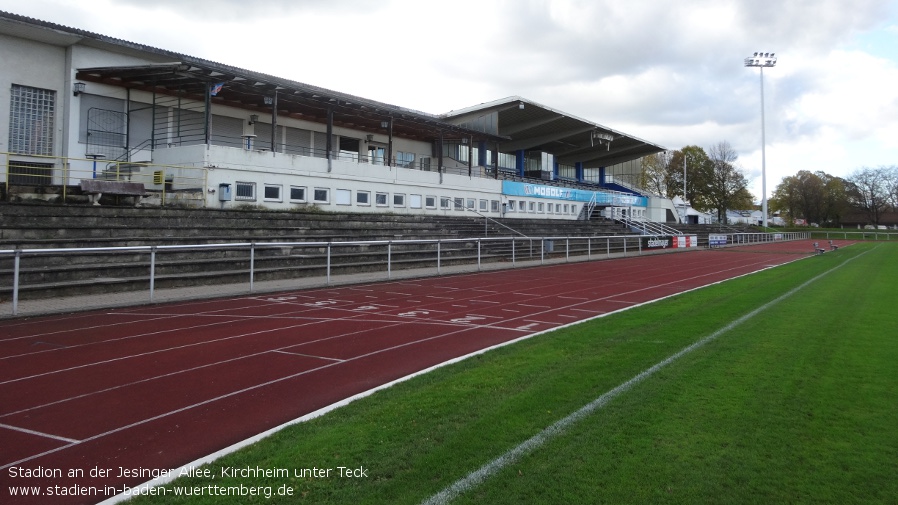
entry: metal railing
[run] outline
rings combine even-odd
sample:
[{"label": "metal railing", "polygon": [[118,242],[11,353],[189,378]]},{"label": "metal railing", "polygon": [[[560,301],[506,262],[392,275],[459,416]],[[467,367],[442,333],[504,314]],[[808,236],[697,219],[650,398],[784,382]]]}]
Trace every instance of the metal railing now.
[{"label": "metal railing", "polygon": [[[425,240],[330,241],[288,242],[249,242],[185,245],[158,245],[88,248],[0,249],[0,297],[12,301],[8,312],[18,316],[21,296],[24,291],[29,299],[70,297],[71,303],[78,304],[89,294],[104,293],[116,288],[117,293],[148,291],[143,301],[156,301],[160,289],[230,284],[239,293],[254,293],[259,280],[315,278],[330,286],[335,274],[367,273],[366,280],[381,278],[392,279],[394,270],[414,270],[413,275],[442,275],[447,267],[456,266],[456,271],[472,270],[481,271],[485,262],[516,267],[522,260],[534,265],[552,262],[586,261],[620,255],[642,254],[644,237],[637,235],[599,237],[570,236],[526,238],[531,242],[531,252],[522,254],[517,244],[524,240],[517,237],[495,237]],[[783,234],[758,234],[732,234],[728,238],[730,245],[807,238],[807,233]],[[534,257],[532,246],[537,240],[540,245],[539,258]],[[206,292],[219,295],[227,292],[217,287]],[[305,287],[300,283],[278,289],[295,289]],[[113,303],[123,303],[118,294]]]}]

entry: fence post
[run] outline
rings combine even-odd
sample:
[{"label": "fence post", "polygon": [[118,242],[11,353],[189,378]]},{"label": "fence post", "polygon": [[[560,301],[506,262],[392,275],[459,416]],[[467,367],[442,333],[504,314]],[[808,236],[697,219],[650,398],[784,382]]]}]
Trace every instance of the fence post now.
[{"label": "fence post", "polygon": [[541,265],[544,264],[545,250],[545,237],[542,237],[541,240]]},{"label": "fence post", "polygon": [[249,289],[251,293],[254,292],[254,259],[255,245],[255,241],[252,241],[250,245],[250,264],[249,271],[250,276],[249,285],[250,283]]},{"label": "fence post", "polygon": [[14,263],[12,303],[12,315],[18,315],[19,282],[21,249],[16,248],[15,252]]},{"label": "fence post", "polygon": [[513,268],[515,265],[515,241],[514,237],[511,238],[512,252],[512,262]]},{"label": "fence post", "polygon": [[441,275],[441,239],[438,239],[437,244],[437,271],[438,275]]},{"label": "fence post", "polygon": [[568,237],[566,237],[566,262],[569,262],[570,260],[570,238]]},{"label": "fence post", "polygon": [[154,300],[155,278],[155,266],[156,250],[157,246],[151,246],[150,257],[150,268],[149,291],[149,298],[151,302]]},{"label": "fence post", "polygon": [[591,237],[588,237],[587,240],[587,260],[591,260]]},{"label": "fence post", "polygon": [[391,279],[391,259],[392,245],[392,241],[391,239],[388,243],[387,253],[388,279]]},{"label": "fence post", "polygon": [[327,243],[326,256],[326,283],[329,287],[331,284],[331,247],[332,245],[330,241]]},{"label": "fence post", "polygon": [[479,273],[481,270],[481,240],[479,237],[477,240],[477,269]]}]

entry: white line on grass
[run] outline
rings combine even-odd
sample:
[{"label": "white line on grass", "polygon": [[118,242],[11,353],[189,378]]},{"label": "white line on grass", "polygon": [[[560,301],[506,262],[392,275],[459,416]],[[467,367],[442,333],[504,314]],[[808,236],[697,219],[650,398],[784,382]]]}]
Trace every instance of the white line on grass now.
[{"label": "white line on grass", "polygon": [[478,486],[490,477],[563,432],[569,427],[605,406],[612,400],[654,374],[661,369],[756,316],[769,308],[778,304],[823,277],[842,267],[858,255],[792,289],[786,293],[754,310],[659,362],[597,398],[575,412],[551,425],[524,442],[447,487],[423,502],[422,505],[445,505],[462,494]]}]

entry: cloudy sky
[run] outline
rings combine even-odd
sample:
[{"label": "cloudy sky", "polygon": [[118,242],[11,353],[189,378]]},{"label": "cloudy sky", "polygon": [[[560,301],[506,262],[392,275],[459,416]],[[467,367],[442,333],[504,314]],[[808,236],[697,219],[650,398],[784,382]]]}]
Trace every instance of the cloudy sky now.
[{"label": "cloudy sky", "polygon": [[776,52],[777,66],[764,71],[767,149],[767,194],[785,177],[803,169],[844,176],[864,166],[898,165],[898,2],[891,0],[529,0],[455,0],[448,2],[413,0],[101,0],[0,0],[0,10],[11,12],[431,113],[441,113],[516,95],[675,150],[689,144],[707,148],[725,140],[739,153],[739,161],[758,200],[761,194],[761,118],[759,69],[743,67],[743,59],[757,51]]}]

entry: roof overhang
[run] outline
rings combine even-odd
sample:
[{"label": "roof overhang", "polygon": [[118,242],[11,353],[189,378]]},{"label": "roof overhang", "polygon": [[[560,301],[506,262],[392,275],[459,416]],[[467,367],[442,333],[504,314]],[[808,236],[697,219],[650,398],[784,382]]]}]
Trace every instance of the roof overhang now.
[{"label": "roof overhang", "polygon": [[441,116],[448,121],[461,125],[473,126],[482,123],[482,118],[496,114],[497,131],[491,132],[510,139],[499,143],[500,152],[537,151],[553,154],[559,163],[572,165],[580,161],[587,168],[607,167],[663,151],[663,147],[638,138],[519,97],[515,96],[448,113]]},{"label": "roof overhang", "polygon": [[204,100],[210,87],[222,84],[221,88],[211,99],[213,105],[229,106],[261,113],[272,113],[275,107],[278,115],[327,124],[329,112],[333,114],[333,125],[373,133],[386,133],[383,122],[392,122],[392,135],[408,139],[430,142],[439,139],[449,140],[466,138],[472,141],[508,141],[507,137],[481,132],[448,122],[434,115],[395,106],[294,81],[204,61],[183,60],[167,63],[87,68],[78,69],[76,79],[176,96],[183,96],[200,101]]}]

